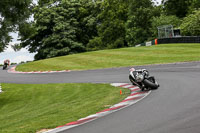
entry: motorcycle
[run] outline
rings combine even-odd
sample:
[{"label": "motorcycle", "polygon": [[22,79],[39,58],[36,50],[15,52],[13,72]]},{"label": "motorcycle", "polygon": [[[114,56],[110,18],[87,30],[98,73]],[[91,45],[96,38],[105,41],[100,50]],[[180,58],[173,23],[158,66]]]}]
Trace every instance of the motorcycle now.
[{"label": "motorcycle", "polygon": [[140,69],[136,70],[133,68],[132,68],[128,71],[130,71],[129,77],[129,81],[130,80],[132,84],[137,86],[143,91],[148,90],[150,90],[159,89],[157,88],[161,85],[158,84],[153,76],[149,76],[149,72],[145,69]]},{"label": "motorcycle", "polygon": [[3,66],[3,70],[5,70],[7,68],[8,64],[6,62]]}]

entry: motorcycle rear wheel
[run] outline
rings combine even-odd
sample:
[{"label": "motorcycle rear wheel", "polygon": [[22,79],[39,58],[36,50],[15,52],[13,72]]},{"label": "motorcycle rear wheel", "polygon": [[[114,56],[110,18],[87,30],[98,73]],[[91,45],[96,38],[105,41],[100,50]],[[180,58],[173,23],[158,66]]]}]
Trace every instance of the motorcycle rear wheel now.
[{"label": "motorcycle rear wheel", "polygon": [[147,79],[144,79],[143,84],[144,82],[144,85],[151,88],[152,89],[156,89],[160,86],[157,84],[152,82]]}]

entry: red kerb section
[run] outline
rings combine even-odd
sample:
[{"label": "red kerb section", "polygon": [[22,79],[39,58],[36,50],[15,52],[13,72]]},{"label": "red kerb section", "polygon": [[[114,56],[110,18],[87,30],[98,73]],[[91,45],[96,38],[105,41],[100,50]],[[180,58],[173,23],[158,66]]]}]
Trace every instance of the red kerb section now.
[{"label": "red kerb section", "polygon": [[128,99],[122,101],[121,103],[124,102],[128,101],[135,100],[142,98],[144,96],[140,96],[136,97]]},{"label": "red kerb section", "polygon": [[131,90],[131,92],[138,91],[141,89],[139,88]]},{"label": "red kerb section", "polygon": [[122,106],[113,107],[113,108],[106,109],[100,112],[97,113],[107,112],[106,111],[116,110],[125,106],[126,105],[122,105]]},{"label": "red kerb section", "polygon": [[73,125],[82,124],[83,123],[94,119],[98,117],[90,117],[92,118],[87,118],[80,120],[68,123],[64,125],[56,127],[57,128],[67,126]]},{"label": "red kerb section", "polygon": [[138,93],[134,93],[129,96],[139,95],[137,94],[143,94],[147,92],[136,92]]},{"label": "red kerb section", "polygon": [[125,85],[121,85],[118,87],[123,87],[131,84],[123,84]]}]

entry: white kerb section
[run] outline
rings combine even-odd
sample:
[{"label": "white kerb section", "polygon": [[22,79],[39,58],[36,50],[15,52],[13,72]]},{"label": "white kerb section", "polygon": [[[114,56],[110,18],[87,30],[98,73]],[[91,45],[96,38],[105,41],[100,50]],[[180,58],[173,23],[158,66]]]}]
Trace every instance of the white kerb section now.
[{"label": "white kerb section", "polygon": [[0,85],[0,93],[4,92],[2,90],[1,83]]}]

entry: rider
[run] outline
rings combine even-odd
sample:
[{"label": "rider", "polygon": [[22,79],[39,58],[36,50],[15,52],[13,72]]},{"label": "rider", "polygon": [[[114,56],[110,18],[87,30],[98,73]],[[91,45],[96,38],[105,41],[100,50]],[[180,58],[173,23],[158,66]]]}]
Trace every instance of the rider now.
[{"label": "rider", "polygon": [[131,68],[130,71],[134,72],[134,74],[140,73],[144,73],[146,77],[147,76],[148,77],[149,76],[149,72],[145,69],[138,69],[136,70],[135,68]]},{"label": "rider", "polygon": [[[159,86],[160,85],[156,82],[154,77],[149,75],[149,74],[148,70],[144,69],[138,69],[136,70],[135,68],[131,68],[130,71],[130,73],[129,78],[133,85],[136,85],[140,87],[142,91],[146,89],[148,90],[149,88],[152,89],[157,89]],[[146,84],[148,84],[153,88],[148,87],[148,85],[146,87],[145,85]],[[145,82],[145,84],[144,84],[144,80]]]},{"label": "rider", "polygon": [[4,65],[10,66],[8,65],[10,65],[10,61],[11,60],[8,59],[4,60]]}]

